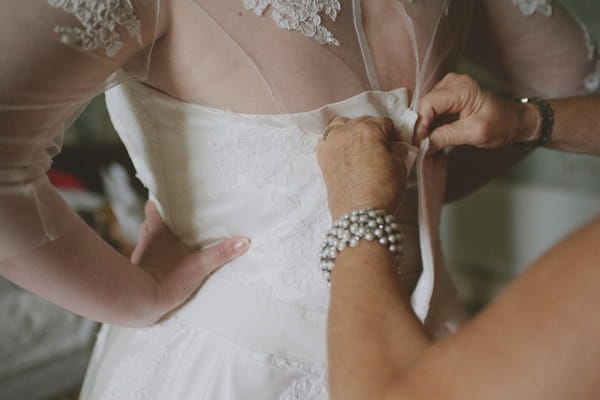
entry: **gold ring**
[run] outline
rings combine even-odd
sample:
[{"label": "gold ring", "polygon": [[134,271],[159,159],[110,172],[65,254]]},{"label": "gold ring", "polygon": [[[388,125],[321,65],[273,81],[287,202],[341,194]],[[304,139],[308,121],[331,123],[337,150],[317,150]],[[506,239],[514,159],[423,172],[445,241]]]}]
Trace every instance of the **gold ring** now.
[{"label": "gold ring", "polygon": [[334,124],[336,125],[331,125],[327,127],[324,131],[322,135],[322,139],[325,141],[330,132],[335,128],[338,127],[343,126],[340,124]]}]

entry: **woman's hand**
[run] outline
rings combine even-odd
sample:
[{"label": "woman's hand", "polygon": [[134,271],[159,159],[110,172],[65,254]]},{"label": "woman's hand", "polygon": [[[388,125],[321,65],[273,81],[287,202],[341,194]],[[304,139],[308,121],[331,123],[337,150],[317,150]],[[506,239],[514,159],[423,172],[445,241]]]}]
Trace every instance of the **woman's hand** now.
[{"label": "woman's hand", "polygon": [[140,266],[155,280],[157,289],[156,316],[156,322],[170,311],[184,302],[197,290],[209,275],[221,266],[243,254],[248,248],[250,243],[247,238],[237,237],[224,240],[218,244],[209,248],[197,251],[191,250],[178,241],[163,221],[153,202],[147,202],[145,209],[146,218],[140,229],[139,241],[131,257],[132,262]]},{"label": "woman's hand", "polygon": [[336,117],[330,124],[330,132],[325,140],[321,140],[317,147],[317,158],[327,187],[329,208],[333,219],[337,219],[342,215],[353,210],[370,206],[377,209],[383,209],[388,213],[393,214],[403,198],[406,184],[407,172],[405,161],[408,154],[408,145],[399,142],[401,138],[390,119],[381,117],[363,117],[352,120]]},{"label": "woman's hand", "polygon": [[[429,136],[433,152],[450,146],[467,145],[484,148],[495,148],[505,146],[513,143],[533,140],[536,136],[539,124],[539,115],[534,105],[519,103],[496,95],[480,87],[478,83],[467,75],[459,75],[451,73],[443,78],[432,90],[421,99],[418,112],[420,116],[416,130],[416,140],[420,141]],[[453,121],[442,125],[442,120],[449,120]]]}]

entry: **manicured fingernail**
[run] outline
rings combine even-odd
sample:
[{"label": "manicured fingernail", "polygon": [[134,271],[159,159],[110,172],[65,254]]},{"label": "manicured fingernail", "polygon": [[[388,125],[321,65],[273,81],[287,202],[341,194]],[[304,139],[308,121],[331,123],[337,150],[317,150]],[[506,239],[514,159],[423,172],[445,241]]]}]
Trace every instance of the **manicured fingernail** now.
[{"label": "manicured fingernail", "polygon": [[250,242],[248,238],[241,238],[234,243],[234,250],[236,253],[240,253],[246,251],[250,246]]}]

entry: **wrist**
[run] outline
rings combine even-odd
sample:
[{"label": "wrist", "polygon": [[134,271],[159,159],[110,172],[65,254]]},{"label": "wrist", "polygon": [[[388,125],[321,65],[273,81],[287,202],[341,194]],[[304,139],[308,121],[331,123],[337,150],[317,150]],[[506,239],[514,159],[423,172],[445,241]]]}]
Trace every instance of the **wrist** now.
[{"label": "wrist", "polygon": [[130,291],[127,302],[128,315],[125,322],[121,325],[135,327],[147,327],[153,325],[162,319],[172,307],[169,300],[165,294],[165,291],[158,279],[150,270],[133,265],[140,273]]},{"label": "wrist", "polygon": [[519,102],[516,104],[518,119],[518,126],[515,138],[515,142],[520,143],[532,142],[538,137],[541,126],[541,118],[536,106],[530,103]]},{"label": "wrist", "polygon": [[354,210],[334,221],[324,240],[320,255],[321,259],[320,264],[321,269],[328,282],[338,255],[348,248],[357,247],[362,240],[373,242],[386,248],[389,252],[397,257],[400,265],[403,254],[403,236],[399,225],[395,221],[392,215],[386,215],[385,210],[368,208]]},{"label": "wrist", "polygon": [[537,97],[522,98],[516,100],[523,105],[533,106],[537,114],[537,122],[533,138],[531,136],[532,115],[530,110],[526,108],[521,108],[527,111],[524,115],[523,125],[525,126],[529,125],[528,129],[523,129],[529,133],[525,134],[529,139],[522,141],[516,143],[526,151],[530,151],[537,147],[543,146],[548,140],[553,130],[554,120],[554,114],[552,108],[544,99]]}]

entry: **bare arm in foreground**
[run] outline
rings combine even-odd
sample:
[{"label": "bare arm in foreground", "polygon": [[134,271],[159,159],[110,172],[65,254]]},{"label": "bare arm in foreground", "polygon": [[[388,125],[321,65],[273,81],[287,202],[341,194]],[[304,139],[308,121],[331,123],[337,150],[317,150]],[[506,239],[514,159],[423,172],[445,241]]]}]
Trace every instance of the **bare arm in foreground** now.
[{"label": "bare arm in foreground", "polygon": [[[356,248],[347,248],[338,255],[332,275],[332,288],[328,327],[329,380],[332,399],[488,399],[596,399],[600,394],[597,372],[600,367],[600,318],[596,309],[600,296],[600,261],[594,250],[600,240],[600,217],[553,248],[510,285],[488,308],[456,334],[434,343],[427,335],[410,308],[408,297],[397,280],[392,257],[386,248],[374,242],[362,241]],[[374,207],[389,210],[402,192],[406,173],[392,161],[393,153],[385,142],[394,135],[383,128],[374,128],[374,122],[351,122],[346,127],[333,129],[326,142],[319,143],[318,157],[328,189],[329,203],[333,218],[371,202]],[[382,183],[392,188],[381,192]]]}]

